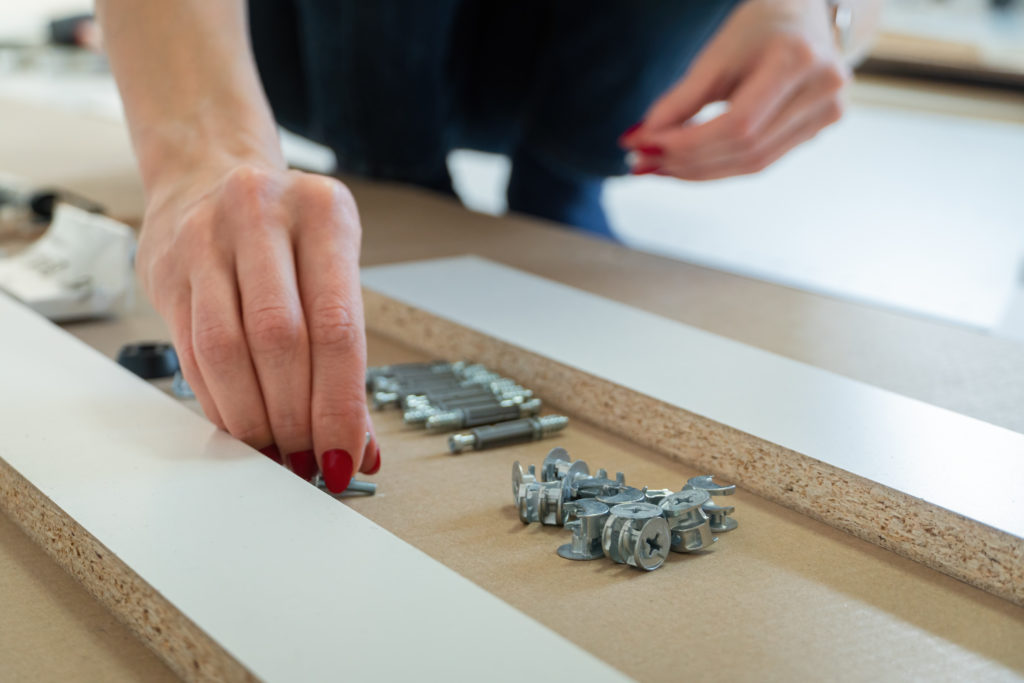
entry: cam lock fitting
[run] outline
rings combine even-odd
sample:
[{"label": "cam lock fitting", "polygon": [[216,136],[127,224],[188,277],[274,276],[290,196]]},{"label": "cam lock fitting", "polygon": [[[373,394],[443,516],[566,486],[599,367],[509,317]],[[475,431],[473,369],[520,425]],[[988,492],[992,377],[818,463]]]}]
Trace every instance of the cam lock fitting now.
[{"label": "cam lock fitting", "polygon": [[658,505],[667,497],[676,492],[670,489],[648,489],[644,488],[645,496],[645,502],[646,502]]},{"label": "cam lock fitting", "polygon": [[[521,482],[518,487],[518,502],[520,518],[523,523],[539,522],[544,525],[555,526],[564,526],[568,519],[569,511],[578,480],[588,477],[589,473],[586,463],[578,460],[569,467],[563,478],[546,481]],[[521,467],[517,470],[514,466],[513,471],[514,489],[517,475],[522,477]],[[531,476],[534,471],[531,465]]]},{"label": "cam lock fitting", "polygon": [[708,516],[701,507],[711,499],[709,493],[702,489],[685,489],[666,497],[659,506],[668,524],[671,536],[671,551],[683,553],[697,551],[707,547],[718,540],[712,535]]},{"label": "cam lock fitting", "polygon": [[616,494],[626,488],[623,472],[617,472],[615,480],[609,479],[606,471],[603,467],[597,471],[594,476],[577,479],[575,493],[575,498],[596,498],[600,496],[608,496]]},{"label": "cam lock fitting", "polygon": [[594,497],[596,500],[612,507],[622,504],[646,502],[646,489],[639,489],[629,486],[623,486],[617,490],[600,494]]},{"label": "cam lock fitting", "polygon": [[544,482],[559,481],[571,476],[577,478],[580,474],[589,476],[589,468],[586,462],[580,460],[572,461],[566,449],[557,446],[549,452],[542,464],[540,480]]},{"label": "cam lock fitting", "polygon": [[624,564],[649,571],[659,568],[667,558],[671,542],[671,537],[667,522],[661,515],[661,510],[658,506],[648,503],[619,504],[610,509],[610,515],[604,526],[602,534],[602,548],[605,555],[617,563]]},{"label": "cam lock fitting", "polygon": [[519,461],[513,462],[512,473],[512,481],[513,503],[518,510],[520,503],[521,497],[525,492],[524,485],[537,482],[536,473],[536,469],[534,465],[529,465],[528,471],[524,471],[522,466]]},{"label": "cam lock fitting", "polygon": [[610,513],[610,507],[591,498],[569,503],[565,506],[573,519],[565,524],[566,529],[571,529],[573,534],[571,543],[560,546],[557,550],[558,555],[564,558],[572,560],[591,560],[603,558],[602,537],[603,529]]},{"label": "cam lock fitting", "polygon": [[[737,520],[730,516],[735,510],[735,506],[719,506],[710,499],[702,505],[702,509],[709,518],[710,531],[714,533],[724,533],[735,529],[739,526]],[[711,496],[734,495],[736,488],[734,484],[723,485],[713,481],[713,475],[702,475],[689,479],[682,490],[704,490]]]},{"label": "cam lock fitting", "polygon": [[568,515],[567,505],[570,501],[570,492],[569,479],[560,481],[524,483],[519,490],[519,516],[521,521],[526,524],[539,522],[547,526],[564,526],[567,521]]}]

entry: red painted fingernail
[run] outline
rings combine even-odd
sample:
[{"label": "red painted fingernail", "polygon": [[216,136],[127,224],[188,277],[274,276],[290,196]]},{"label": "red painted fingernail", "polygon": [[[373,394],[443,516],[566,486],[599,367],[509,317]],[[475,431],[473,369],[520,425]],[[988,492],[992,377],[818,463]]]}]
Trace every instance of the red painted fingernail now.
[{"label": "red painted fingernail", "polygon": [[311,480],[316,473],[317,468],[315,458],[313,451],[305,451],[293,453],[288,456],[292,470],[295,474],[308,481]]},{"label": "red painted fingernail", "polygon": [[281,455],[277,446],[273,444],[259,450],[259,452],[279,464],[282,464],[282,460]]},{"label": "red painted fingernail", "polygon": [[651,156],[662,156],[664,153],[664,149],[660,147],[656,146],[639,146],[635,150],[643,154]]},{"label": "red painted fingernail", "polygon": [[377,448],[376,453],[376,463],[371,469],[366,472],[367,475],[373,475],[379,472],[382,463],[380,450],[381,449]]},{"label": "red painted fingernail", "polygon": [[621,135],[620,138],[625,138],[636,132],[642,125],[644,121],[640,121],[628,127]]},{"label": "red painted fingernail", "polygon": [[642,166],[639,166],[631,170],[632,175],[643,175],[647,174],[656,173],[660,168],[660,166],[654,165],[646,165]]},{"label": "red painted fingernail", "polygon": [[340,493],[348,487],[354,471],[354,461],[347,451],[339,449],[334,449],[325,452],[322,457],[324,483],[331,492]]}]

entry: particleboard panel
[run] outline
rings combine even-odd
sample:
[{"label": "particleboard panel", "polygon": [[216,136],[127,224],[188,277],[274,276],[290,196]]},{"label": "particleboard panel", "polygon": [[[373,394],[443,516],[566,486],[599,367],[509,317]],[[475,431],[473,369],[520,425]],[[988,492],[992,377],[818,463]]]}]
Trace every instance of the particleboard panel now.
[{"label": "particleboard panel", "polygon": [[[741,527],[698,556],[672,555],[664,567],[649,575],[605,562],[569,563],[554,553],[569,535],[562,529],[520,525],[508,491],[511,462],[538,463],[555,444],[595,466],[624,471],[631,482],[672,487],[701,472],[571,415],[572,425],[557,438],[455,457],[446,454],[445,435],[428,435],[404,425],[397,411],[372,413],[384,456],[377,496],[346,499],[346,504],[521,611],[638,680],[676,682],[698,652],[731,651],[727,660],[716,659],[716,672],[732,681],[964,679],[1017,680],[1024,672],[1024,609],[743,490],[733,497]],[[114,680],[112,658],[80,642],[92,630],[104,627],[95,620],[68,618],[63,607],[93,600],[89,595],[48,594],[50,581],[36,589],[42,601],[7,600],[0,635],[0,659],[16,679],[57,678],[77,660],[88,659],[81,673],[108,665],[102,680]],[[142,302],[131,318],[73,326],[74,334],[111,357],[126,339],[167,338],[163,322]],[[428,360],[429,356],[374,333],[367,335],[370,364]],[[642,628],[609,628],[609,612],[622,605],[643,609]],[[24,563],[23,571],[49,579],[58,568],[45,556]],[[0,566],[0,581],[12,587],[5,594],[27,592],[26,580]],[[6,550],[28,555],[37,548],[15,528]],[[139,667],[119,680],[151,680],[159,674]],[[34,634],[43,626],[58,637],[45,640]],[[408,515],[408,505],[422,506],[429,514]],[[713,618],[678,619],[694,612]],[[52,642],[62,643],[59,652],[45,647]]]},{"label": "particleboard panel", "polygon": [[[599,421],[607,428],[686,462],[737,481],[745,488],[1021,605],[1024,599],[1024,513],[1020,501],[1024,477],[1024,436],[744,345],[482,259],[463,257],[366,269],[363,276],[369,327],[442,357],[468,357],[494,366],[532,387],[555,404]],[[993,496],[993,479],[1004,482]]]},{"label": "particleboard panel", "polygon": [[517,680],[517,672],[501,666],[509,651],[528,651],[539,667],[569,666],[589,680],[622,680],[617,671],[214,427],[208,421],[5,296],[0,296],[0,507],[154,649],[179,675],[192,680],[332,680],[342,671],[346,677],[382,680],[440,676],[453,680],[476,680],[484,669],[500,680]]}]

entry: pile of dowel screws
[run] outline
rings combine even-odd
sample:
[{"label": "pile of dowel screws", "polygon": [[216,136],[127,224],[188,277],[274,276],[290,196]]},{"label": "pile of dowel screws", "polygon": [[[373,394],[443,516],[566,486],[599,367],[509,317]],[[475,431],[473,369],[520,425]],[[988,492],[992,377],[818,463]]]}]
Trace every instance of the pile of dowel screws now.
[{"label": "pile of dowel screws", "polygon": [[553,448],[542,462],[539,479],[534,465],[525,470],[517,460],[512,469],[513,500],[522,522],[564,527],[572,531],[572,541],[556,549],[559,556],[574,560],[591,560],[607,557],[614,562],[649,571],[659,568],[666,560],[670,552],[688,553],[705,549],[718,540],[714,535],[737,528],[733,506],[721,506],[712,501],[712,497],[732,495],[736,486],[717,484],[711,475],[692,477],[680,490],[637,488],[626,484],[622,472],[612,480],[603,468],[591,476],[587,462],[572,459],[564,448]]},{"label": "pile of dowel screws", "polygon": [[409,363],[367,368],[366,382],[371,404],[378,409],[396,407],[402,409],[405,423],[434,432],[469,430],[451,435],[448,442],[450,453],[458,454],[468,449],[478,450],[536,440],[565,429],[569,418],[559,415],[539,416],[542,404],[532,391],[482,365],[459,361],[451,362],[433,362]]}]

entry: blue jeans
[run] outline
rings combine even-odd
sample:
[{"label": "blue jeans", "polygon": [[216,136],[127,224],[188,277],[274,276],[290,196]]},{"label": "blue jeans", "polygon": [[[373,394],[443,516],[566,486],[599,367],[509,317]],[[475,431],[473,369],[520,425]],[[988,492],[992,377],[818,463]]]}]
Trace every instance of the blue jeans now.
[{"label": "blue jeans", "polygon": [[682,73],[737,0],[433,0],[250,0],[250,24],[257,65],[278,123],[335,150],[341,172],[414,184],[453,194],[446,164],[447,152],[460,147],[507,154],[513,162],[508,192],[508,208],[612,236],[600,200],[604,178],[628,171],[616,140]]}]

